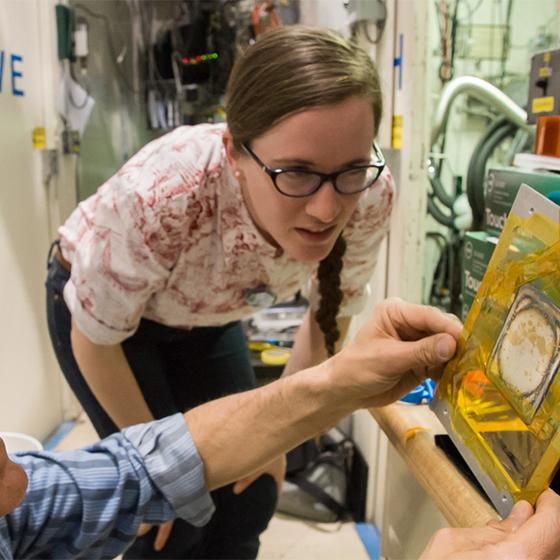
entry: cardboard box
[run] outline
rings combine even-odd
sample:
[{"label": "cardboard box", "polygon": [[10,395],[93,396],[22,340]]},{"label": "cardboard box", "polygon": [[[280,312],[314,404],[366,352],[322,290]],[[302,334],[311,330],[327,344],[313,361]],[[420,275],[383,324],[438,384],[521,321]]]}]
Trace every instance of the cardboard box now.
[{"label": "cardboard box", "polygon": [[461,279],[462,309],[462,320],[465,319],[475,297],[497,242],[497,237],[491,235],[486,232],[476,231],[478,232],[466,232],[463,247],[462,272]]},{"label": "cardboard box", "polygon": [[490,169],[486,179],[486,190],[484,220],[485,230],[497,236],[502,231],[504,224],[520,186],[524,183],[530,186],[542,194],[547,195],[553,192],[560,192],[560,174],[543,171],[532,171],[519,168],[507,167]]}]

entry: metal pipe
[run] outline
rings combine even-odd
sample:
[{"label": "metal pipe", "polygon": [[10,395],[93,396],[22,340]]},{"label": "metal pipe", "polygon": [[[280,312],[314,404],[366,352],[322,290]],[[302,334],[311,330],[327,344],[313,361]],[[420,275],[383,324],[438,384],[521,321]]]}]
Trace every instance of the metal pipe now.
[{"label": "metal pipe", "polygon": [[479,78],[472,76],[463,76],[453,80],[448,83],[442,92],[436,111],[434,121],[431,132],[431,146],[434,146],[443,131],[446,122],[453,102],[457,96],[463,93],[467,93],[495,109],[509,120],[520,128],[525,129],[529,129],[532,127],[526,123],[527,113],[510,98],[495,86]]}]

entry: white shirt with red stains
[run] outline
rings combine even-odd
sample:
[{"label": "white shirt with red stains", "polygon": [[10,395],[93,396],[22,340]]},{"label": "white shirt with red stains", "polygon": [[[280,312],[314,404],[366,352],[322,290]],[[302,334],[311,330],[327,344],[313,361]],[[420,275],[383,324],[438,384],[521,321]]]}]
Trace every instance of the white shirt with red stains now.
[{"label": "white shirt with red stains", "polygon": [[[225,124],[183,126],[146,145],[93,195],[79,205],[59,231],[62,254],[72,265],[71,277],[64,290],[64,298],[78,327],[95,344],[116,344],[132,336],[142,317],[170,327],[186,328],[221,325],[247,317],[257,310],[247,302],[247,290],[263,287],[275,295],[277,302],[288,301],[301,289],[309,295],[313,306],[317,306],[316,263],[299,262],[280,252],[265,240],[250,217],[238,183],[228,166],[222,141]],[[367,298],[367,284],[371,277],[381,242],[388,229],[394,189],[391,174],[387,169],[375,185],[360,196],[358,205],[344,231],[347,247],[341,279],[341,286],[344,296],[339,315],[348,316],[361,312]]]}]

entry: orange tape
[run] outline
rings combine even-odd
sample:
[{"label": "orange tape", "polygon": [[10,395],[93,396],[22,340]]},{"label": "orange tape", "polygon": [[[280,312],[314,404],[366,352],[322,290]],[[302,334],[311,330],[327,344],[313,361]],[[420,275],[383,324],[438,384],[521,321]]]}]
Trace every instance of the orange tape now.
[{"label": "orange tape", "polygon": [[423,427],[418,426],[418,427],[409,428],[406,432],[405,435],[405,442],[407,442],[414,438],[418,432],[425,431],[427,431],[427,429]]}]

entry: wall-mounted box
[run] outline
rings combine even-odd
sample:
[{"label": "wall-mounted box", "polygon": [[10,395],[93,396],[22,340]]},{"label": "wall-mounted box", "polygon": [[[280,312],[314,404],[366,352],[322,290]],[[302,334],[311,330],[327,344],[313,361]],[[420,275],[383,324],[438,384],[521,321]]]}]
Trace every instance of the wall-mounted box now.
[{"label": "wall-mounted box", "polygon": [[462,270],[461,281],[462,307],[462,320],[465,319],[475,297],[497,242],[497,238],[485,232],[477,231],[475,232],[466,232],[463,248]]},{"label": "wall-mounted box", "polygon": [[560,175],[545,171],[534,171],[518,168],[508,167],[506,168],[498,168],[489,170],[486,181],[486,189],[484,219],[485,229],[489,232],[496,235],[500,234],[521,184],[526,184],[545,196],[553,192],[560,191]]}]

